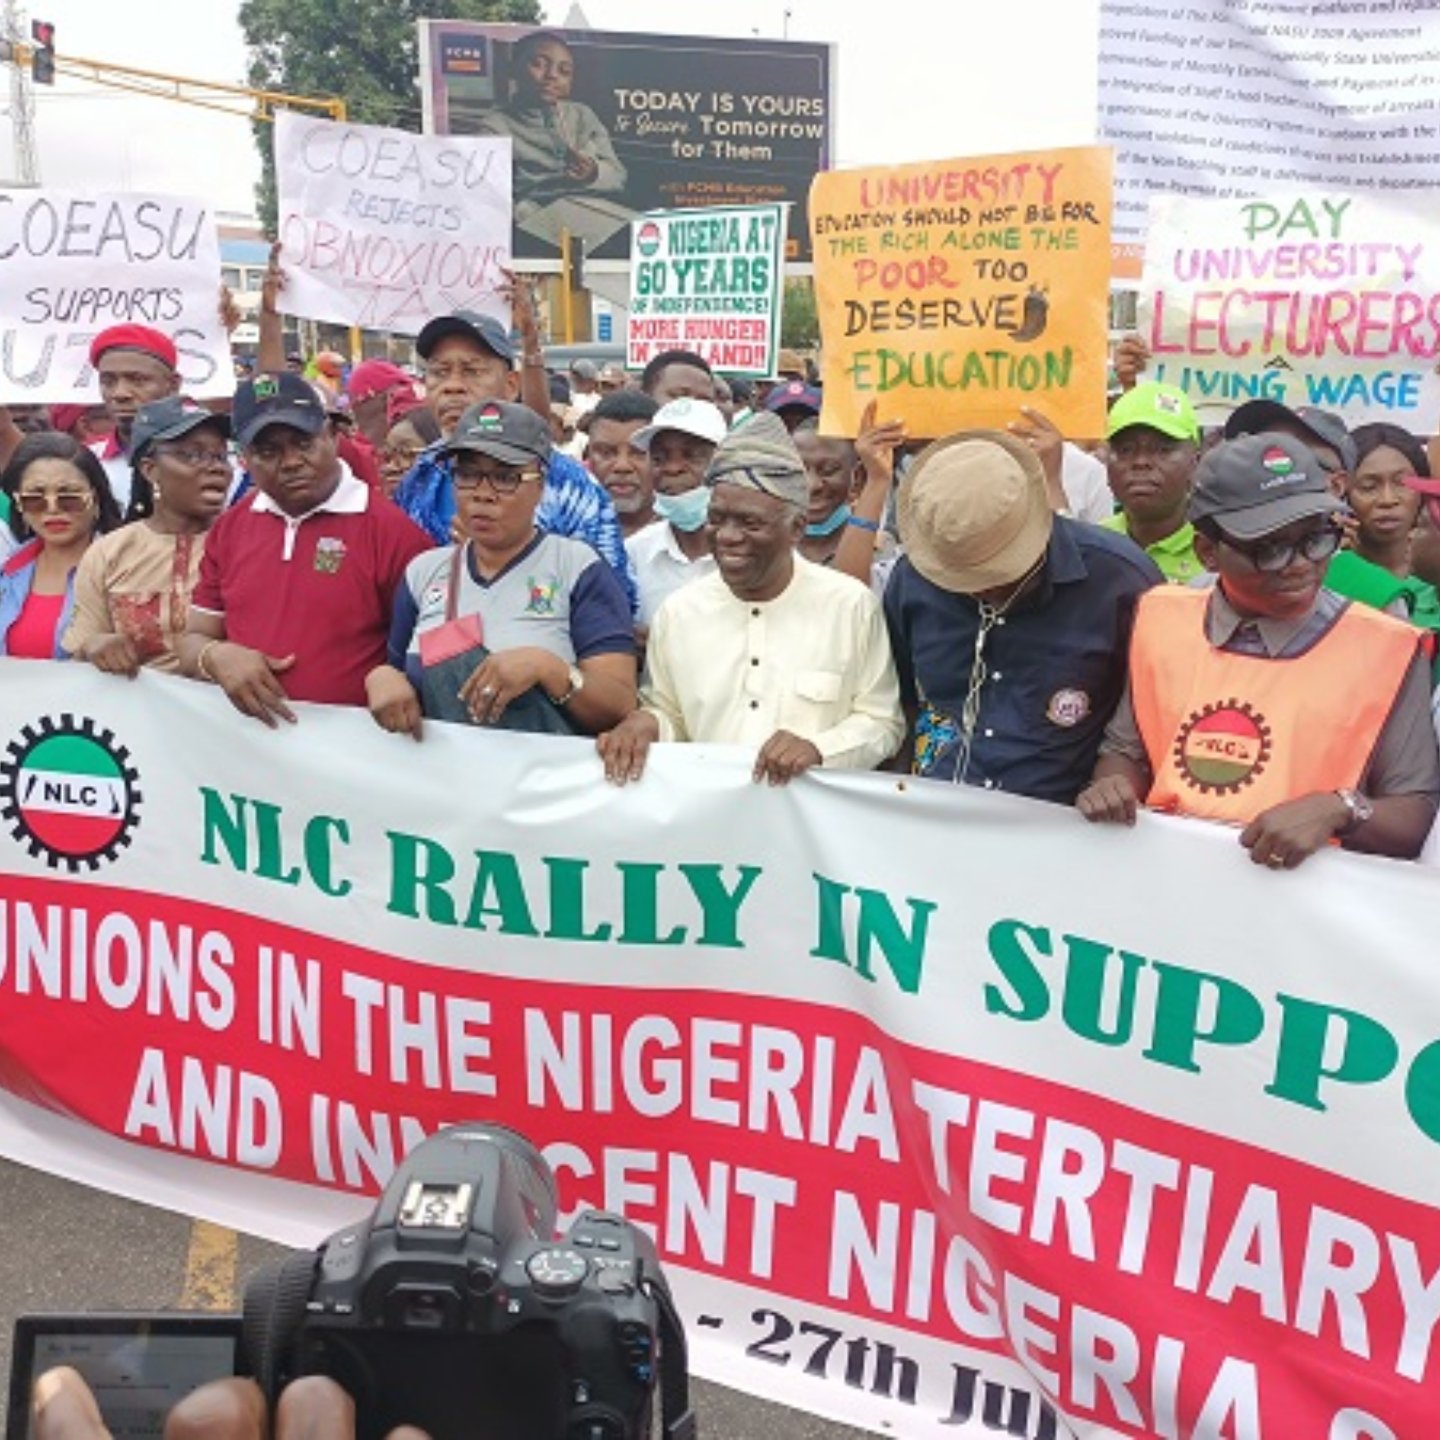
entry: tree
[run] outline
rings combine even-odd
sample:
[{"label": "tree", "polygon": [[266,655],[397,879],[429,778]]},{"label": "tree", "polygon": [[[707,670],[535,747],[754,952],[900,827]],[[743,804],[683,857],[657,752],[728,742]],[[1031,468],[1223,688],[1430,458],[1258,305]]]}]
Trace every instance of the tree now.
[{"label": "tree", "polygon": [[813,350],[818,346],[820,337],[816,301],[812,279],[808,277],[796,277],[785,281],[782,303],[781,345],[801,350]]},{"label": "tree", "polygon": [[[418,19],[423,18],[538,23],[541,17],[535,0],[331,0],[242,0],[238,17],[249,52],[248,85],[303,96],[344,98],[352,121],[420,131],[422,110],[418,86]],[[266,231],[274,232],[277,210],[271,124],[258,122],[253,128],[262,163],[262,177],[257,188],[257,207]]]}]

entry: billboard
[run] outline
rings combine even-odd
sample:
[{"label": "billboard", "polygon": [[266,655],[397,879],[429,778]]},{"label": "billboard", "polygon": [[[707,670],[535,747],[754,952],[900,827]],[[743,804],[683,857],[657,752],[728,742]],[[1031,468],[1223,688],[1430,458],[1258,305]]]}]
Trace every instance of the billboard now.
[{"label": "billboard", "polygon": [[518,261],[557,259],[562,230],[584,239],[587,258],[628,260],[632,219],[647,211],[790,202],[784,258],[793,262],[810,260],[807,196],[814,175],[832,164],[833,47],[821,43],[656,35],[422,19],[420,47],[427,130],[441,134],[509,136],[513,142],[515,227],[512,250]]}]

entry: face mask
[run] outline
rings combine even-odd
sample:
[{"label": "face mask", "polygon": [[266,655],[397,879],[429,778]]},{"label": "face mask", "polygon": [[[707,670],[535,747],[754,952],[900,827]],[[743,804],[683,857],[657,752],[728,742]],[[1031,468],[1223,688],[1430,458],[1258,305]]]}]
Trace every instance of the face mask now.
[{"label": "face mask", "polygon": [[692,533],[700,529],[706,522],[712,492],[707,486],[701,485],[676,495],[655,494],[654,505],[657,515],[681,531]]},{"label": "face mask", "polygon": [[848,504],[839,506],[826,520],[805,526],[805,533],[808,538],[822,538],[833,534],[847,523],[851,514],[851,508]]}]

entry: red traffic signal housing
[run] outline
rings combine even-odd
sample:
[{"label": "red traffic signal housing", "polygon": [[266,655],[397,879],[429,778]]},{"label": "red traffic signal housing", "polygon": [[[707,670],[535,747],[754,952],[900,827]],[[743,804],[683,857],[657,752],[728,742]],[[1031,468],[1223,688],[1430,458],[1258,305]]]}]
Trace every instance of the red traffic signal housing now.
[{"label": "red traffic signal housing", "polygon": [[34,83],[53,85],[55,76],[54,22],[41,20],[31,20],[31,36],[34,43],[31,58],[31,75]]}]

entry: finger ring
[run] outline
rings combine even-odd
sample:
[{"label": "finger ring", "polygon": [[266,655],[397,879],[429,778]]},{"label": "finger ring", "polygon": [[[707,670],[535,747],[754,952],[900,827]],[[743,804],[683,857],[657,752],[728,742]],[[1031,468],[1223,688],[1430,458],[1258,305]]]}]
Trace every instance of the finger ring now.
[{"label": "finger ring", "polygon": [[480,689],[480,694],[486,696],[493,696],[495,693],[495,688],[492,686],[485,686]]},{"label": "finger ring", "polygon": [[1283,868],[1285,864],[1284,858],[1272,854],[1266,858],[1266,865],[1271,868]]}]

